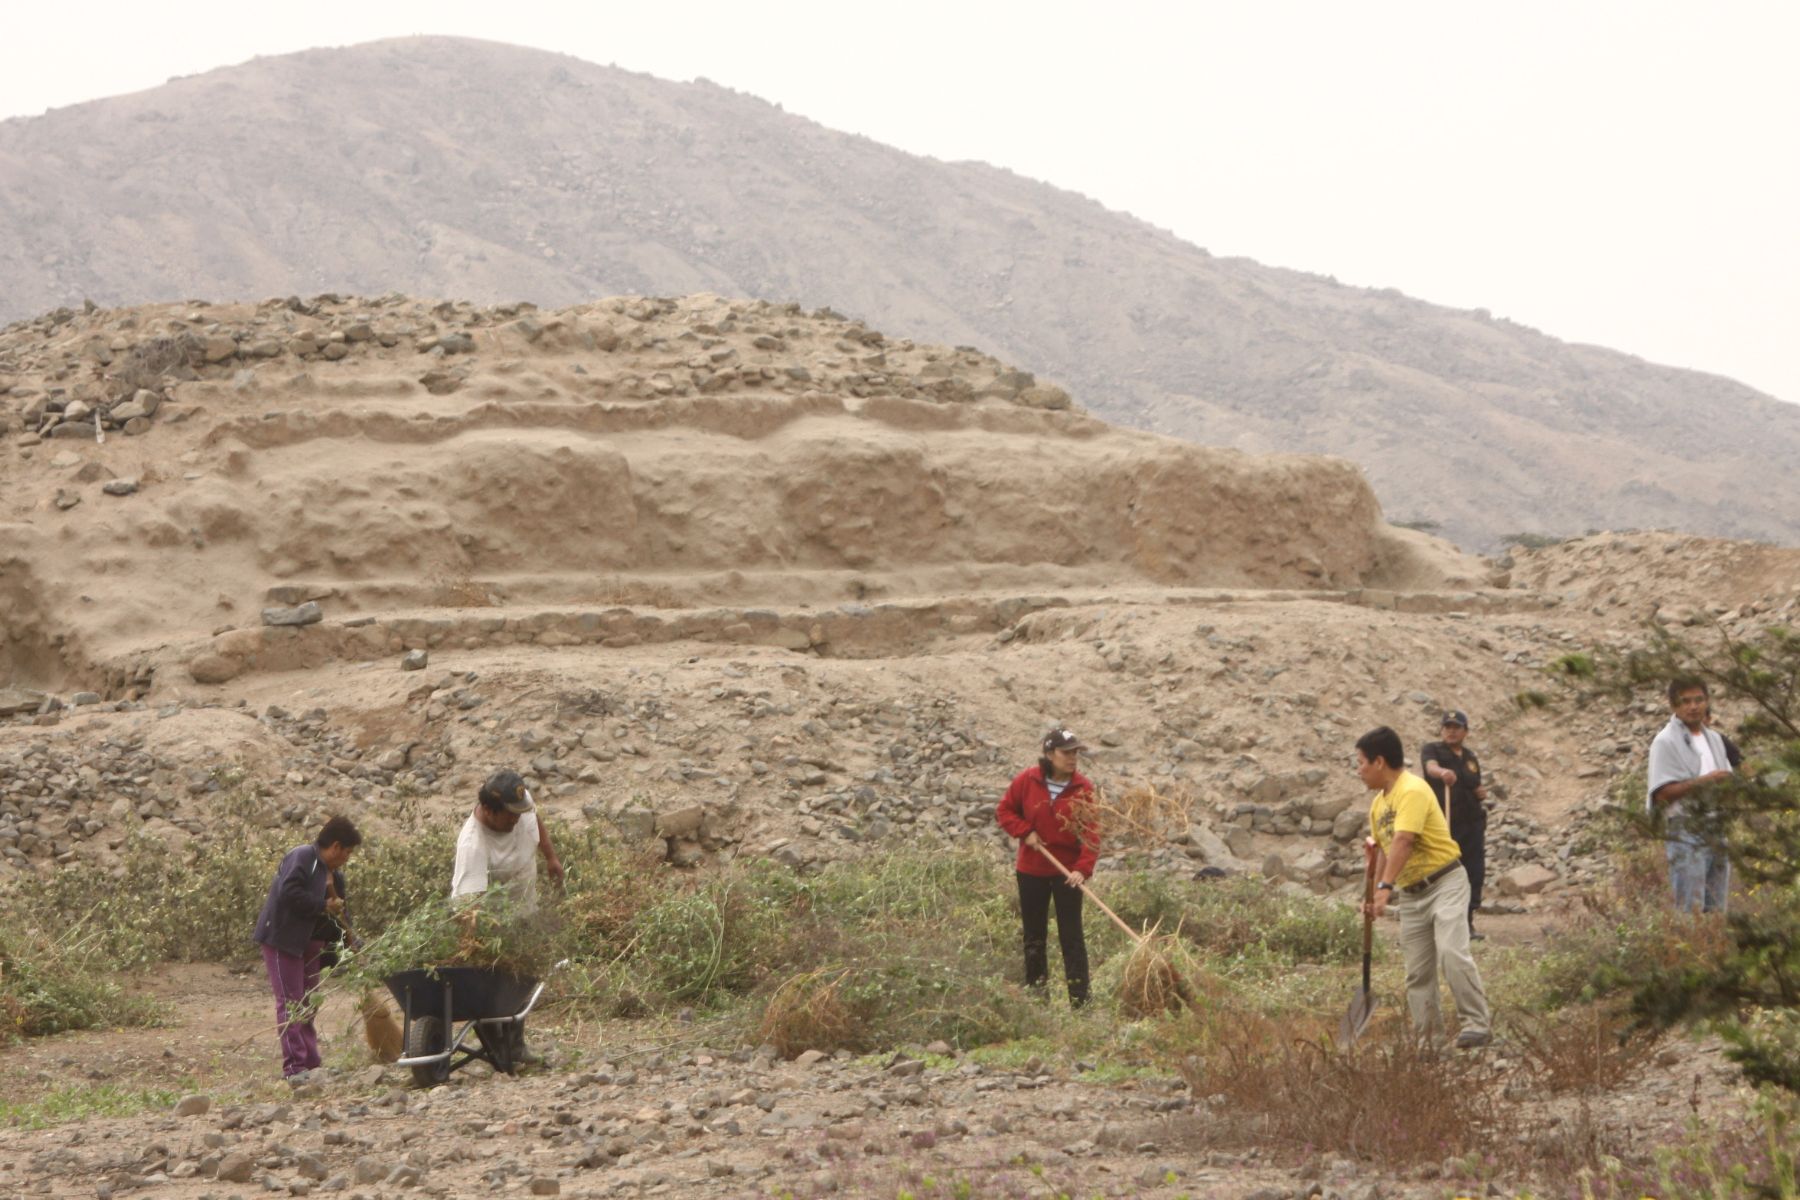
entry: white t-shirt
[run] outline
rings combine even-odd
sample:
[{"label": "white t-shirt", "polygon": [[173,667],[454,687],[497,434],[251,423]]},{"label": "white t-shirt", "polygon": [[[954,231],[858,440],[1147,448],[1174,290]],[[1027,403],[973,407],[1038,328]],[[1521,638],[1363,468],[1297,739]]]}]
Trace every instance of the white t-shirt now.
[{"label": "white t-shirt", "polygon": [[1719,765],[1716,761],[1710,747],[1710,741],[1704,729],[1699,733],[1689,733],[1689,738],[1699,755],[1701,775],[1709,774],[1719,769]]},{"label": "white t-shirt", "polygon": [[535,811],[522,814],[511,832],[500,833],[485,826],[472,814],[466,819],[457,840],[451,899],[480,894],[492,887],[504,888],[517,912],[523,914],[535,912],[538,902],[536,880],[539,829]]}]

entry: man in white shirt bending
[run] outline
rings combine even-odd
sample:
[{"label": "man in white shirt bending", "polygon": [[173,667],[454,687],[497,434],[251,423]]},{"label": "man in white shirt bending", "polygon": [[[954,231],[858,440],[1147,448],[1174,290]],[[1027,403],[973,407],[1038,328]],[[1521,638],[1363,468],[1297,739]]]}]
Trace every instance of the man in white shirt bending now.
[{"label": "man in white shirt bending", "polygon": [[1652,813],[1663,813],[1671,887],[1678,910],[1724,913],[1728,900],[1730,869],[1725,847],[1688,827],[1682,802],[1692,791],[1732,775],[1722,736],[1708,726],[1709,694],[1704,680],[1680,676],[1669,684],[1668,696],[1674,715],[1650,746],[1647,776],[1647,806]]},{"label": "man in white shirt bending", "polygon": [[541,854],[552,881],[560,883],[564,870],[538,817],[530,794],[518,772],[503,770],[492,775],[480,789],[477,804],[459,832],[451,892],[452,900],[483,893],[492,888],[503,889],[514,912],[523,915],[537,910],[537,856]]}]

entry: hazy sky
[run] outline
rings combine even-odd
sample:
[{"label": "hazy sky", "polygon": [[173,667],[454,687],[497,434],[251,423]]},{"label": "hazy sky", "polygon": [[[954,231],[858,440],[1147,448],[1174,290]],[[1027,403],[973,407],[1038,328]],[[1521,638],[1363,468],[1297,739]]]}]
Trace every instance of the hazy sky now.
[{"label": "hazy sky", "polygon": [[1521,2],[1137,3],[742,3],[629,4],[383,3],[227,4],[8,5],[0,68],[0,116],[26,115],[265,55],[416,33],[459,34],[551,49],[680,81],[705,76],[836,128],[940,159],[983,159],[1127,210],[1209,249],[1513,318],[1567,340],[1599,343],[1664,363],[1715,371],[1800,403],[1800,68],[1800,3]]}]

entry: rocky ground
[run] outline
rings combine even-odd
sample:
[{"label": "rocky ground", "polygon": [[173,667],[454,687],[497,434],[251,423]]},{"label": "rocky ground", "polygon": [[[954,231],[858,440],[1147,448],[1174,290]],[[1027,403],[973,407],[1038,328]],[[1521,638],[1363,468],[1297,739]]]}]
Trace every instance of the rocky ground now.
[{"label": "rocky ground", "polygon": [[[604,828],[686,871],[757,855],[803,872],[905,840],[985,841],[1005,855],[991,806],[1052,722],[1078,729],[1103,787],[1151,784],[1189,806],[1160,836],[1106,848],[1152,869],[1261,874],[1275,887],[1349,900],[1357,890],[1366,798],[1349,767],[1359,733],[1392,724],[1415,754],[1446,708],[1467,710],[1492,788],[1487,915],[1494,945],[1533,947],[1607,870],[1607,838],[1591,822],[1632,784],[1664,705],[1571,703],[1550,668],[1565,654],[1630,645],[1650,620],[1704,638],[1790,621],[1800,600],[1797,552],[1659,533],[1606,533],[1485,562],[1381,522],[1365,484],[1341,463],[1249,459],[1106,429],[1052,390],[973,351],[912,346],[830,315],[712,299],[608,301],[563,313],[325,297],[252,305],[58,313],[0,334],[0,409],[11,421],[0,482],[0,881],[82,862],[111,867],[133,833],[187,845],[227,810],[297,835],[344,811],[378,839],[414,820],[456,823],[491,770],[518,768],[555,824]],[[280,1090],[260,979],[186,967],[157,977],[172,1020],[162,1029],[70,1035],[0,1050],[3,1090],[25,1104],[100,1080],[196,1091],[217,1101],[195,1110],[0,1132],[0,1193],[229,1195],[268,1191],[794,1194],[897,1194],[915,1171],[974,1180],[974,1195],[1043,1194],[1038,1174],[1078,1195],[1440,1195],[1445,1182],[1209,1140],[1212,1101],[1163,1081],[904,1050],[877,1060],[776,1062],[693,1028],[545,1026],[552,1069],[524,1080],[463,1078],[447,1090],[411,1093],[340,1048],[339,1072]],[[1549,1115],[1648,1137],[1736,1103],[1714,1049],[1681,1044],[1613,1090]],[[1519,1047],[1499,1046],[1495,1071],[1517,1070]]]},{"label": "rocky ground", "polygon": [[[553,1013],[533,1020],[533,1040],[548,1064],[520,1077],[495,1076],[479,1063],[422,1092],[396,1070],[357,1064],[360,1050],[343,1001],[325,1010],[329,1065],[293,1086],[272,1082],[274,1045],[260,979],[201,966],[160,984],[172,1022],[155,1030],[79,1034],[12,1049],[0,1061],[0,1079],[11,1102],[28,1101],[56,1085],[162,1089],[170,1096],[151,1113],[0,1132],[0,1193],[40,1196],[449,1195],[480,1191],[527,1195],[896,1196],[934,1179],[940,1193],[979,1196],[1227,1197],[1242,1200],[1319,1196],[1356,1200],[1439,1197],[1483,1190],[1456,1161],[1404,1171],[1219,1136],[1231,1114],[1170,1077],[1094,1075],[1082,1065],[1028,1059],[999,1065],[934,1045],[863,1059],[809,1053],[785,1062],[766,1051],[710,1047],[695,1028],[558,1022]],[[1668,1044],[1625,1084],[1519,1113],[1518,1137],[1551,1146],[1595,1131],[1657,1145],[1678,1139],[1695,1113],[1723,1112],[1742,1101],[1736,1072],[1709,1042]],[[1526,1075],[1520,1048],[1503,1044],[1483,1052],[1502,1078]],[[1506,1170],[1489,1168],[1490,1194],[1513,1194]],[[1513,926],[1500,939],[1530,935]]]}]

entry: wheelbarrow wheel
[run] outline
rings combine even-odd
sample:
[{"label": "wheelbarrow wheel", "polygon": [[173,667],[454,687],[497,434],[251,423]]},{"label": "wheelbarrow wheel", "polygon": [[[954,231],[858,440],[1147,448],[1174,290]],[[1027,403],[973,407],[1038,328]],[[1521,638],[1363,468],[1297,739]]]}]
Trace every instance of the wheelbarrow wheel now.
[{"label": "wheelbarrow wheel", "polygon": [[[405,1047],[406,1056],[411,1057],[441,1054],[446,1046],[446,1033],[442,1019],[434,1016],[421,1016],[413,1019],[408,1028]],[[413,1080],[418,1086],[428,1088],[446,1081],[451,1071],[448,1058],[438,1062],[411,1066]]]}]

